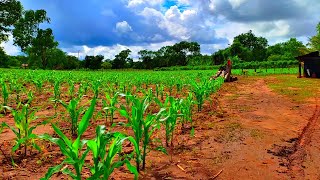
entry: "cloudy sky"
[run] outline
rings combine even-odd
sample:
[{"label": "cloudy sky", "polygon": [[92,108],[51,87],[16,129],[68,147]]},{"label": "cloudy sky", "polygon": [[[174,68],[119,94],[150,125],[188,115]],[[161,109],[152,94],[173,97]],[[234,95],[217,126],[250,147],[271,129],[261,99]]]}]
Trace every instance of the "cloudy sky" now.
[{"label": "cloudy sky", "polygon": [[[211,54],[219,49],[227,47],[238,34],[252,30],[257,35],[266,37],[270,44],[284,41],[291,37],[295,37],[306,43],[309,37],[315,34],[316,25],[320,20],[320,0],[43,0],[39,1],[29,0],[21,0],[25,9],[45,9],[51,19],[51,24],[43,26],[52,28],[56,39],[59,43],[60,48],[72,55],[77,55],[79,51],[82,58],[86,55],[96,55],[101,54],[108,58],[112,59],[114,55],[127,48],[132,50],[132,57],[136,59],[138,50],[147,49],[156,50],[165,45],[171,45],[182,40],[197,41],[201,46],[202,53]],[[8,54],[14,55],[20,52],[19,48],[12,45],[12,40],[2,45]]]}]

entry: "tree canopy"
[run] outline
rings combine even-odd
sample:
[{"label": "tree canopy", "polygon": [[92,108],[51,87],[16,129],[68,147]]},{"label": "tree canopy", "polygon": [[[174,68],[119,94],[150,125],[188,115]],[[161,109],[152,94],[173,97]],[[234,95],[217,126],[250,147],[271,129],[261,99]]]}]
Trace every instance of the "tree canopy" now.
[{"label": "tree canopy", "polygon": [[11,28],[10,27],[16,23],[16,21],[20,19],[22,12],[22,6],[20,2],[21,1],[13,0],[1,0],[0,3],[0,43],[8,40],[9,33],[11,32]]}]

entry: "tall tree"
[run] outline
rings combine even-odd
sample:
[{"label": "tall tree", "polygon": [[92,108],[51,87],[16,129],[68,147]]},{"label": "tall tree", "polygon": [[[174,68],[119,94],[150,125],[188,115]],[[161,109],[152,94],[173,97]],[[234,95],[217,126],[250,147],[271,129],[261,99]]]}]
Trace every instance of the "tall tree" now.
[{"label": "tall tree", "polygon": [[86,56],[84,62],[84,67],[90,69],[96,70],[97,69],[101,69],[101,65],[104,58],[104,56],[100,55],[96,56]]},{"label": "tall tree", "polygon": [[47,22],[48,24],[51,20],[47,17],[46,12],[45,10],[38,10],[34,11],[32,10],[28,10],[23,12],[23,16],[14,24],[13,36],[14,38],[14,45],[18,45],[24,53],[30,47],[31,47],[33,41],[37,36],[40,29],[39,27],[40,23]]},{"label": "tall tree", "polygon": [[115,56],[115,58],[112,62],[112,68],[115,69],[121,69],[126,67],[127,61],[130,59],[128,58],[131,52],[131,50],[127,49],[126,50],[122,50],[119,54]]},{"label": "tall tree", "polygon": [[310,46],[312,52],[313,51],[320,51],[320,24],[319,22],[316,28],[317,30],[317,34],[309,39],[309,41],[308,45]]},{"label": "tall tree", "polygon": [[276,45],[270,46],[268,47],[267,52],[268,60],[273,60],[273,61],[277,59],[278,60],[294,60],[295,57],[301,55],[301,50],[305,48],[306,48],[304,44],[296,39],[297,38],[290,38],[288,41],[280,43],[274,44]]},{"label": "tall tree", "polygon": [[[233,43],[240,43],[244,51],[248,51],[246,52],[248,53],[243,53],[246,55],[239,55],[240,58],[245,61],[262,61],[266,59],[266,52],[268,44],[268,42],[266,38],[262,37],[258,37],[253,34],[251,30],[249,32],[241,34],[235,37]],[[247,52],[252,52],[250,53]]]},{"label": "tall tree", "polygon": [[0,46],[0,67],[5,68],[9,67],[8,66],[8,62],[9,58],[8,57],[2,48]]},{"label": "tall tree", "polygon": [[57,47],[58,44],[55,40],[54,42],[54,37],[50,28],[49,28],[45,30],[39,29],[37,35],[37,36],[32,42],[32,47],[30,48],[31,52],[35,54],[36,56],[41,58],[41,60],[42,68],[46,69],[48,64],[47,53],[47,51],[53,48]]},{"label": "tall tree", "polygon": [[10,27],[15,24],[16,21],[20,19],[22,12],[22,6],[20,2],[16,0],[1,0],[0,3],[0,43],[8,40],[8,36],[11,29]]},{"label": "tall tree", "polygon": [[139,57],[140,55],[139,59],[142,60],[143,65],[144,63],[144,68],[149,69],[151,69],[155,67],[154,59],[156,55],[155,54],[153,51],[146,50],[142,50],[138,52]]}]

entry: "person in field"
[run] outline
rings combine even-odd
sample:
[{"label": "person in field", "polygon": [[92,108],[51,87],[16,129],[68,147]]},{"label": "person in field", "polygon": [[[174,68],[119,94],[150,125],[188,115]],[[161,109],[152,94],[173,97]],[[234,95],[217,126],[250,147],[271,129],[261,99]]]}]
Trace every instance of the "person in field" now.
[{"label": "person in field", "polygon": [[230,59],[228,59],[226,66],[226,67],[221,66],[218,71],[215,76],[210,77],[210,80],[214,80],[219,77],[223,77],[225,80],[225,82],[229,82],[236,81],[237,79],[237,77],[232,77],[231,75],[232,63]]}]

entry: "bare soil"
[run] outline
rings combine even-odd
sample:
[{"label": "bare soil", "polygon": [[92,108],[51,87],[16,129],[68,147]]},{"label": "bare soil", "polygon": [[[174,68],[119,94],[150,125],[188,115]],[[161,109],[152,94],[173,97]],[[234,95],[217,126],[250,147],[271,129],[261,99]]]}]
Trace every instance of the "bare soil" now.
[{"label": "bare soil", "polygon": [[[317,99],[313,98],[305,103],[292,101],[289,97],[277,94],[266,85],[274,79],[263,77],[240,77],[237,82],[225,83],[219,92],[211,96],[211,100],[206,102],[202,111],[194,113],[195,133],[194,137],[178,128],[174,137],[174,147],[167,149],[169,156],[156,151],[151,151],[147,157],[147,166],[145,171],[140,173],[139,179],[243,179],[320,179],[320,106]],[[0,179],[38,179],[43,177],[49,167],[56,165],[64,159],[56,145],[46,142],[38,142],[44,151],[40,153],[34,150],[25,158],[20,157],[22,152],[11,153],[11,149],[15,135],[9,130],[5,130],[0,136]],[[42,111],[38,112],[39,118],[36,123],[53,116],[54,111],[49,100],[50,95],[48,94],[36,102],[37,106],[41,106]],[[124,167],[116,170],[112,179],[133,179],[133,175]],[[104,118],[97,117],[85,134],[83,138],[93,138],[95,126],[104,123]],[[65,114],[61,114],[51,120],[58,122],[67,133],[69,124],[64,119]],[[49,124],[35,129],[35,133],[39,134],[48,133],[52,135],[55,134]],[[9,114],[0,118],[0,122],[5,121],[13,126],[13,117]],[[117,126],[111,130],[133,134],[130,130]],[[164,133],[163,129],[155,134],[156,138],[164,139]],[[14,167],[7,159],[12,154],[16,163]],[[69,179],[63,175],[53,176],[53,179]],[[116,121],[125,121],[125,119],[116,114]],[[58,111],[63,113],[64,109],[61,106]],[[90,173],[86,169],[84,177]]]}]

